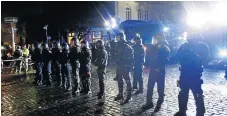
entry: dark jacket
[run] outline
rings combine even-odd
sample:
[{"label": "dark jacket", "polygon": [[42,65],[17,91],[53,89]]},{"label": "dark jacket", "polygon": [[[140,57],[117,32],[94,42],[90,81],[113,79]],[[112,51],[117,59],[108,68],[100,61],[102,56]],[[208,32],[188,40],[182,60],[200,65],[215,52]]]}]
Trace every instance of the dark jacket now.
[{"label": "dark jacket", "polygon": [[52,54],[51,51],[47,50],[48,49],[43,49],[42,54],[42,60],[45,66],[45,64],[51,63],[51,62],[52,58],[51,60],[52,56],[51,58]]},{"label": "dark jacket", "polygon": [[148,46],[146,53],[145,65],[146,67],[150,67],[152,69],[158,69],[165,70],[165,66],[169,59],[170,55],[170,48],[169,50],[168,46],[164,45],[161,45],[160,47],[153,45],[149,45],[151,46]]},{"label": "dark jacket", "polygon": [[97,55],[95,62],[96,66],[98,66],[98,68],[105,68],[107,65],[108,58],[108,54],[106,50],[104,48],[100,49],[97,49],[97,53],[96,51]]},{"label": "dark jacket", "polygon": [[34,51],[31,56],[32,61],[36,62],[34,63],[38,63],[42,62],[42,50],[39,48],[35,48]]},{"label": "dark jacket", "polygon": [[117,55],[116,53],[117,61],[118,65],[123,65],[127,67],[131,67],[132,69],[133,65],[134,52],[132,48],[132,47],[127,44],[128,43],[121,41],[123,42],[119,42],[117,45],[117,53],[116,51]]},{"label": "dark jacket", "polygon": [[178,49],[176,57],[180,63],[182,70],[186,71],[190,71],[195,72],[193,71],[199,72],[203,72],[203,61],[206,60],[209,54],[209,50],[208,45],[202,42],[194,42],[190,41],[185,43]]},{"label": "dark jacket", "polygon": [[80,58],[80,71],[85,72],[83,71],[89,72],[91,70],[91,66],[92,54],[91,50],[88,48],[82,48]]},{"label": "dark jacket", "polygon": [[61,61],[60,59],[61,64],[65,64],[70,63],[70,56],[69,58],[70,51],[68,50],[63,49],[61,55]]},{"label": "dark jacket", "polygon": [[60,61],[60,57],[61,59],[60,55],[61,57],[61,51],[62,53],[61,49],[57,48],[54,48],[50,51],[52,51],[52,60],[53,62]]},{"label": "dark jacket", "polygon": [[134,54],[134,65],[137,65],[135,66],[139,65],[143,65],[145,61],[145,50],[143,45],[142,44],[138,44],[133,46]]},{"label": "dark jacket", "polygon": [[72,47],[69,54],[70,60],[72,64],[75,64],[76,62],[76,65],[79,69],[80,62],[79,64],[80,56],[80,47]]}]

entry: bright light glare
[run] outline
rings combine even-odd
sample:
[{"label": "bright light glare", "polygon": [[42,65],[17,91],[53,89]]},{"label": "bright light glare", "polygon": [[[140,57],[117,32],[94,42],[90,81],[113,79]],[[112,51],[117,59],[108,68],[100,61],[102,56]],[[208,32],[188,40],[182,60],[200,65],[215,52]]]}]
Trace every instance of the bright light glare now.
[{"label": "bright light glare", "polygon": [[208,22],[209,18],[209,17],[208,13],[202,12],[197,12],[199,11],[195,12],[191,12],[187,17],[187,21],[188,25],[198,28],[201,28],[204,24]]},{"label": "bright light glare", "polygon": [[221,57],[227,57],[227,49],[223,49],[219,51],[221,52],[219,53]]},{"label": "bright light glare", "polygon": [[1,50],[4,50],[5,49],[2,45],[1,48]]},{"label": "bright light glare", "polygon": [[227,12],[226,14],[227,8],[227,3],[220,3],[216,5],[216,7],[212,12],[211,21],[216,24],[221,25],[227,25]]},{"label": "bright light glare", "polygon": [[140,37],[140,34],[136,33],[136,36],[139,37]]},{"label": "bright light glare", "polygon": [[109,26],[110,25],[109,21],[106,21],[105,24],[105,26]]},{"label": "bright light glare", "polygon": [[178,37],[179,40],[183,39],[181,38],[183,37]]},{"label": "bright light glare", "polygon": [[113,18],[111,19],[112,23],[116,23],[116,20]]},{"label": "bright light glare", "polygon": [[170,29],[168,27],[164,27],[164,32],[166,32]]}]

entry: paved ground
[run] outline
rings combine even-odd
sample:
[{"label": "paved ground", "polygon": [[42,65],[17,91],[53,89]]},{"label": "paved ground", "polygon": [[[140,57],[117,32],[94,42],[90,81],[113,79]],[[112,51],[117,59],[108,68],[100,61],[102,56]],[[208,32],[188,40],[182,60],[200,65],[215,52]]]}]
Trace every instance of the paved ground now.
[{"label": "paved ground", "polygon": [[[74,96],[69,92],[65,92],[55,87],[50,88],[40,87],[33,86],[31,83],[34,77],[32,76],[11,81],[6,81],[2,82],[2,115],[9,116],[9,115],[16,116],[23,116],[25,115],[32,116],[87,116],[101,115],[114,116],[118,116],[122,115],[129,116],[151,116],[154,109],[146,110],[148,111],[141,112],[140,107],[144,104],[146,97],[146,93],[133,96],[132,102],[122,105],[118,102],[113,100],[117,93],[117,82],[112,80],[116,73],[109,67],[107,76],[105,81],[106,87],[106,95],[104,101],[99,101],[96,95],[98,91],[98,82],[97,75],[93,72],[92,83],[92,88],[93,94],[90,96],[80,95],[82,96]],[[224,71],[209,70],[205,70],[203,78],[204,80],[204,84],[203,86],[205,98],[206,114],[208,116],[227,116],[227,82],[224,78]],[[166,94],[165,101],[161,109],[158,113],[152,115],[159,116],[172,116],[178,109],[178,101],[177,97],[179,90],[176,86],[176,80],[178,79],[179,75],[178,67],[174,66],[167,66],[166,83]],[[190,92],[190,97],[188,105],[188,109],[187,114],[190,116],[195,116],[195,109],[194,100],[192,95]],[[147,78],[147,73],[144,76],[144,88],[146,92]],[[157,100],[157,93],[155,88],[154,101],[155,103]]]}]

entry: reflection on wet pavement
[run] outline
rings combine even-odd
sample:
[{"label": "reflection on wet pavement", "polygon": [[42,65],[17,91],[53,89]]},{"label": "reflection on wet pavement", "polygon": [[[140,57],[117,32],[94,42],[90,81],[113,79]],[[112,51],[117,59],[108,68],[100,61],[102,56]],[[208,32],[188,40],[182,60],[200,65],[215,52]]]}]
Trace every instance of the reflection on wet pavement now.
[{"label": "reflection on wet pavement", "polygon": [[[134,95],[131,103],[120,105],[119,101],[114,101],[114,97],[118,94],[117,86],[117,82],[113,80],[116,72],[109,68],[105,81],[106,88],[105,89],[106,93],[103,100],[98,100],[96,95],[99,89],[97,76],[93,71],[92,82],[92,95],[74,95],[70,92],[64,91],[55,87],[37,87],[31,84],[35,76],[23,78],[17,80],[2,82],[2,115],[7,116],[22,116],[26,115],[31,116],[87,116],[102,115],[117,116],[122,115],[133,116],[131,115],[140,116],[138,115],[146,116],[150,116],[154,109],[152,109],[145,111],[140,110],[141,106],[145,103],[147,86],[147,74],[144,74],[144,94]],[[206,108],[207,110],[206,115],[209,116],[213,114],[218,115],[227,116],[226,108],[227,104],[227,96],[226,92],[227,88],[227,83],[223,77],[223,71],[206,70],[203,77],[204,81],[203,90],[204,88],[205,102]],[[176,86],[176,81],[179,76],[179,72],[177,67],[173,66],[169,66],[167,69],[166,80],[165,100],[160,111],[153,115],[162,116],[170,116],[174,114],[178,109],[178,101],[177,97],[179,90]],[[191,93],[190,94],[188,106],[188,115],[195,115],[195,110],[194,99]],[[154,93],[154,103],[156,102],[158,96],[155,88]]]}]

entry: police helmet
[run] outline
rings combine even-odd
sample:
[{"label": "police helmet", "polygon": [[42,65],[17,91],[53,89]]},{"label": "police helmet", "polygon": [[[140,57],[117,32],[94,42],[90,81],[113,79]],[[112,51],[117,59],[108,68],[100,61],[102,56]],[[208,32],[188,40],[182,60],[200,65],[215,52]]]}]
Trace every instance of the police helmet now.
[{"label": "police helmet", "polygon": [[89,44],[88,41],[84,40],[82,41],[81,42],[81,47],[83,48],[86,47],[84,48],[89,48]]},{"label": "police helmet", "polygon": [[74,45],[72,46],[80,46],[80,44],[79,39],[75,38],[72,38],[71,42],[73,43],[70,43]]},{"label": "police helmet", "polygon": [[126,38],[124,33],[122,32],[118,33],[116,36],[117,42],[124,41],[126,41]]},{"label": "police helmet", "polygon": [[44,49],[49,49],[49,47],[47,43],[44,43]]},{"label": "police helmet", "polygon": [[133,39],[136,44],[142,44],[142,39],[139,37],[137,36]]},{"label": "police helmet", "polygon": [[61,48],[60,42],[59,41],[55,41],[57,42],[54,42],[54,47],[57,48]]},{"label": "police helmet", "polygon": [[165,34],[161,33],[157,33],[152,39],[152,43],[155,44],[166,44],[166,39]]},{"label": "police helmet", "polygon": [[104,41],[102,40],[98,40],[96,43],[96,48],[99,49],[103,48],[104,46]]},{"label": "police helmet", "polygon": [[63,49],[68,50],[69,50],[69,45],[65,42],[63,45]]}]

